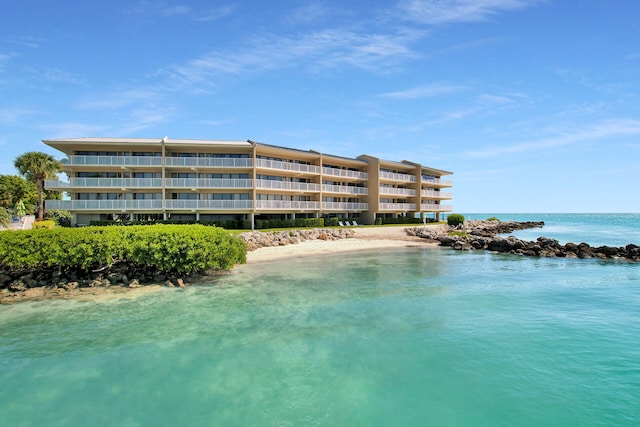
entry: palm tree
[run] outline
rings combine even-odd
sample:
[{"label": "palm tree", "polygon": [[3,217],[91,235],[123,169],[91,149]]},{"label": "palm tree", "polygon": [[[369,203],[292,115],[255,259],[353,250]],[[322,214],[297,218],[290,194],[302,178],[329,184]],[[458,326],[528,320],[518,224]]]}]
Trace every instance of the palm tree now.
[{"label": "palm tree", "polygon": [[38,205],[37,220],[40,221],[43,219],[44,211],[43,188],[45,179],[52,179],[56,177],[56,173],[60,172],[61,168],[61,164],[50,155],[42,152],[27,152],[17,157],[14,162],[14,165],[20,174],[24,176],[27,180],[32,181],[36,184],[38,196]]}]

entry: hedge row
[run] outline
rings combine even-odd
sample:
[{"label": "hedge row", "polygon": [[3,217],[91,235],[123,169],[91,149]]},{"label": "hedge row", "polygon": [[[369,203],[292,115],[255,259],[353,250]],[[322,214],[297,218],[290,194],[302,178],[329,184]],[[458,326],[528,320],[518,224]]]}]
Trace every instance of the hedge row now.
[{"label": "hedge row", "polygon": [[210,269],[230,269],[236,264],[246,262],[246,245],[242,240],[219,228],[196,225],[151,225],[149,226],[113,227],[98,227],[42,229],[0,233],[0,269],[14,270],[48,268],[91,270],[122,261],[144,268],[152,268],[160,273],[184,276],[201,273]]},{"label": "hedge row", "polygon": [[255,220],[255,229],[281,228],[291,228],[295,227],[300,228],[309,227],[313,228],[324,227],[325,223],[323,218],[296,218],[298,219],[288,220],[273,219],[271,220]]},{"label": "hedge row", "polygon": [[[382,219],[382,224],[422,224],[423,220],[419,218],[409,217],[399,217],[395,218],[386,218]],[[426,223],[435,222],[435,219],[431,218],[427,218]]]},{"label": "hedge row", "polygon": [[161,220],[139,221],[128,221],[106,220],[95,220],[90,222],[90,226],[123,226],[146,225],[164,224],[169,225],[191,225],[198,224],[208,226],[213,226],[228,229],[250,229],[251,225],[250,221],[244,220]]}]

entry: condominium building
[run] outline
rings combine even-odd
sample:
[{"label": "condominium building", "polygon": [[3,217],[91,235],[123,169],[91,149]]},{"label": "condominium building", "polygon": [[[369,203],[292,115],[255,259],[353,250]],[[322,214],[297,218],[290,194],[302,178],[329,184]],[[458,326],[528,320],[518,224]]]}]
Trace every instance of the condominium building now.
[{"label": "condominium building", "polygon": [[352,218],[363,224],[372,224],[378,216],[383,218],[405,216],[440,219],[440,213],[452,211],[451,205],[440,203],[452,199],[451,193],[441,191],[452,186],[451,182],[440,178],[453,173],[406,161],[389,161],[366,155],[351,158],[248,141],[165,139],[131,138],[87,138],[44,140],[46,144],[64,153],[63,170],[69,178],[67,182],[46,180],[45,188],[65,192],[68,196],[61,200],[46,200],[46,209],[63,209],[72,212],[72,225],[85,225],[92,221],[119,218],[189,220],[246,220],[253,226],[256,219],[288,219],[318,217]]}]

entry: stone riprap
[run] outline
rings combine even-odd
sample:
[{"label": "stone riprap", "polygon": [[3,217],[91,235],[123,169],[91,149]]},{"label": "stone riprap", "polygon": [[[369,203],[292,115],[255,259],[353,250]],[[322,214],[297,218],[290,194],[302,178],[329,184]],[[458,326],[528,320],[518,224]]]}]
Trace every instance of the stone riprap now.
[{"label": "stone riprap", "polygon": [[354,237],[355,231],[349,228],[326,228],[324,229],[312,229],[290,230],[275,232],[262,232],[258,231],[246,232],[239,234],[239,237],[243,239],[246,243],[249,251],[264,247],[284,246],[311,240],[337,240]]},{"label": "stone riprap", "polygon": [[474,221],[468,221],[461,227],[448,227],[437,229],[431,229],[427,227],[417,227],[404,229],[408,235],[421,237],[433,241],[439,241],[441,246],[451,247],[456,250],[487,250],[495,252],[515,254],[528,256],[574,258],[597,258],[601,259],[622,258],[636,261],[640,261],[640,247],[634,244],[629,244],[622,247],[601,246],[593,247],[586,243],[568,243],[562,246],[557,240],[545,237],[540,237],[535,241],[525,241],[512,236],[504,237],[500,234],[507,234],[517,230],[544,227],[544,222],[522,222]]}]

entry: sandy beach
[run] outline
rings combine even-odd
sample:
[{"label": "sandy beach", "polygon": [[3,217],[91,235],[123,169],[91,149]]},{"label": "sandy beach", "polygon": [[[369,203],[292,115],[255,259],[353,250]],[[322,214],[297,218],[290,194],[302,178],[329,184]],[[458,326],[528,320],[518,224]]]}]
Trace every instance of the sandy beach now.
[{"label": "sandy beach", "polygon": [[273,260],[309,256],[325,253],[331,253],[350,252],[371,249],[412,247],[429,245],[437,248],[438,243],[429,243],[422,238],[406,235],[405,231],[406,226],[369,227],[353,228],[356,236],[347,239],[326,241],[322,240],[313,240],[285,246],[269,247],[260,248],[247,253],[247,264],[266,262]]}]

